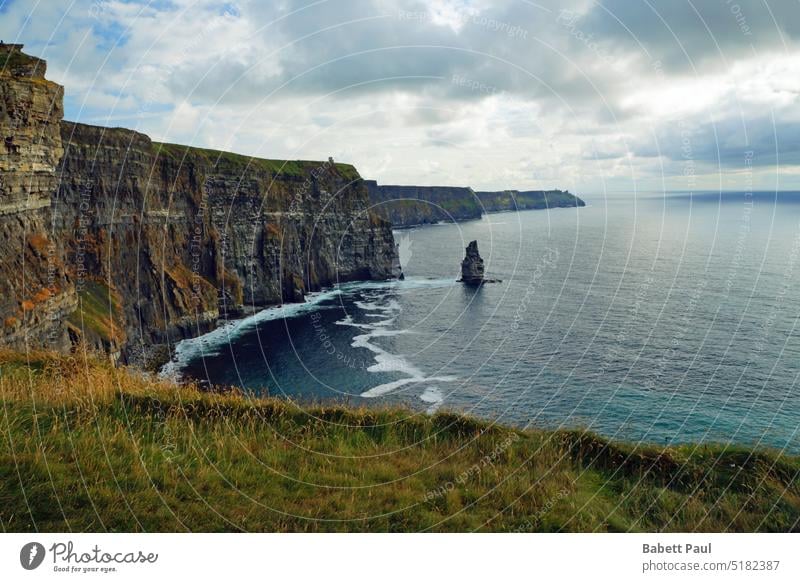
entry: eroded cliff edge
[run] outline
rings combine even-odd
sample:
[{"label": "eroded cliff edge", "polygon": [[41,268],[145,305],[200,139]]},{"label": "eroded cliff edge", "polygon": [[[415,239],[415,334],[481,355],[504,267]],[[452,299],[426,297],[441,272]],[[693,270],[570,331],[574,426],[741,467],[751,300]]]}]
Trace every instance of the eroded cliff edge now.
[{"label": "eroded cliff edge", "polygon": [[61,121],[63,90],[44,78],[43,65],[35,76],[23,76],[0,61],[3,104],[0,125],[15,147],[0,152],[0,226],[4,235],[0,278],[4,324],[1,345],[65,348],[84,340],[134,363],[145,363],[166,343],[207,332],[221,319],[240,316],[250,309],[302,299],[305,294],[339,282],[390,278],[400,273],[390,223],[369,210],[368,189],[353,166],[332,162],[264,160],[223,152],[152,142],[147,136],[127,129],[110,129]]}]

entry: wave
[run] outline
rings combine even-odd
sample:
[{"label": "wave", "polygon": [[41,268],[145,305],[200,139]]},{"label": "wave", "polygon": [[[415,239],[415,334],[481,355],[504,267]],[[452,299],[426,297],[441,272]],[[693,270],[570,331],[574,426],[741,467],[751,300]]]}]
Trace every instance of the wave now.
[{"label": "wave", "polygon": [[[378,337],[390,337],[410,333],[409,330],[385,329],[396,321],[397,316],[393,315],[375,323],[359,323],[353,321],[352,316],[348,314],[344,319],[335,322],[336,325],[352,326],[369,332],[353,336],[351,343],[352,347],[366,349],[372,352],[376,363],[368,367],[367,370],[374,373],[387,372],[399,372],[414,377],[419,377],[423,376],[422,372],[402,356],[390,353],[369,340]],[[356,301],[356,305],[363,309],[371,311],[382,311],[381,315],[385,316],[400,310],[400,306],[393,298],[386,302]]]},{"label": "wave", "polygon": [[173,357],[159,371],[159,378],[181,380],[181,370],[190,362],[196,359],[221,354],[221,349],[229,345],[244,334],[260,324],[267,321],[296,317],[321,308],[320,304],[338,295],[342,294],[342,290],[337,288],[325,291],[309,294],[304,303],[285,304],[281,306],[269,307],[251,316],[241,319],[228,322],[210,332],[194,338],[190,338],[179,341],[175,346]]},{"label": "wave", "polygon": [[[374,354],[375,364],[366,368],[369,373],[400,373],[409,377],[381,384],[360,393],[363,398],[373,398],[389,394],[406,385],[434,382],[451,382],[459,379],[454,376],[442,376],[428,377],[418,368],[401,355],[391,353],[371,341],[373,338],[394,336],[410,333],[407,329],[386,329],[395,322],[403,307],[394,299],[383,300],[378,299],[353,302],[369,316],[385,316],[384,320],[371,323],[359,323],[354,321],[350,314],[335,324],[351,326],[368,332],[353,337],[351,347],[368,349]],[[433,411],[441,405],[444,400],[443,393],[434,387],[433,391],[427,389],[420,398],[431,405],[428,410]]]},{"label": "wave", "polygon": [[440,388],[436,386],[428,386],[419,399],[429,404],[426,413],[431,414],[435,413],[444,401],[444,395]]},{"label": "wave", "polygon": [[423,376],[419,377],[414,377],[397,380],[376,386],[360,394],[363,397],[372,398],[384,395],[394,391],[398,388],[408,384],[418,384],[432,382],[451,382],[459,380],[456,376],[440,376],[428,377]]},{"label": "wave", "polygon": [[403,307],[395,298],[386,298],[383,292],[390,291],[398,293],[411,292],[416,289],[438,288],[456,285],[455,279],[436,279],[417,277],[409,277],[403,280],[355,282],[338,285],[334,288],[308,295],[305,302],[267,308],[246,318],[228,322],[210,332],[200,336],[179,341],[175,346],[172,359],[161,368],[158,377],[180,380],[182,370],[192,362],[202,358],[221,354],[245,334],[264,322],[301,316],[315,310],[335,307],[322,305],[337,296],[368,293],[354,302],[364,316],[375,321],[357,322],[349,314],[334,324],[353,327],[364,332],[352,337],[351,347],[367,349],[374,354],[375,363],[366,369],[372,373],[399,373],[408,377],[376,386],[362,393],[363,397],[370,398],[389,393],[407,384],[418,383],[456,381],[456,376],[428,377],[402,355],[392,354],[371,341],[375,338],[396,336],[415,332],[410,330],[392,329]]}]

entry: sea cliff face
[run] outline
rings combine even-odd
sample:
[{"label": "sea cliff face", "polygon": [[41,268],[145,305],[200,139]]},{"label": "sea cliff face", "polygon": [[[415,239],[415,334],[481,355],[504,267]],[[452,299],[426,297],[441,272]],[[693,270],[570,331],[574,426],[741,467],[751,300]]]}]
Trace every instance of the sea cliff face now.
[{"label": "sea cliff face", "polygon": [[52,347],[63,350],[68,344],[66,330],[61,321],[77,306],[74,286],[67,276],[58,243],[50,232],[51,196],[58,186],[57,165],[63,153],[59,123],[63,114],[63,88],[45,79],[45,62],[22,53],[17,45],[4,45],[0,51],[0,131],[3,142],[0,146],[0,316],[2,320],[0,344],[21,347]]},{"label": "sea cliff face", "polygon": [[558,190],[536,191],[505,190],[492,192],[476,192],[476,196],[487,212],[495,212],[538,209],[546,209],[570,207],[585,207],[585,201],[567,191]]},{"label": "sea cliff face", "polygon": [[479,201],[470,187],[458,187],[379,185],[374,180],[366,180],[370,198],[374,211],[389,221],[396,227],[404,227],[423,224],[430,224],[442,221],[448,222],[481,218],[482,212]]},{"label": "sea cliff face", "polygon": [[[229,317],[238,317],[252,309],[288,301],[301,301],[306,293],[343,281],[390,278],[400,274],[390,223],[369,210],[368,189],[353,166],[328,162],[261,160],[229,153],[154,142],[139,132],[62,122],[62,88],[42,78],[21,76],[12,70],[1,81],[3,136],[11,136],[17,149],[0,154],[3,256],[0,274],[3,317],[17,319],[6,324],[0,345],[18,346],[24,334],[40,334],[38,320],[47,322],[41,332],[60,337],[56,347],[64,350],[70,342],[85,341],[133,363],[146,363],[168,342],[202,333]],[[48,247],[53,259],[43,256]]]},{"label": "sea cliff face", "polygon": [[412,186],[379,185],[376,181],[366,180],[370,198],[374,211],[399,228],[441,222],[449,222],[482,218],[483,213],[536,209],[544,209],[585,206],[584,201],[569,192],[560,190],[538,191],[528,191],[508,190],[492,192],[477,192],[468,187]]}]

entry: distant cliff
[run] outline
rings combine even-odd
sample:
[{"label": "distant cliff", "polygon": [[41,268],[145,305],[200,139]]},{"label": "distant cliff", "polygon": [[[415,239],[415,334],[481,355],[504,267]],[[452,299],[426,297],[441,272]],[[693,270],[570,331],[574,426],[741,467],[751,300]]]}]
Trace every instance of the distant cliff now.
[{"label": "distant cliff", "polygon": [[366,180],[370,198],[374,211],[391,222],[393,226],[400,227],[441,222],[446,222],[480,218],[482,214],[480,204],[473,190],[468,187],[440,187],[379,185],[373,180]]},{"label": "distant cliff", "polygon": [[542,191],[528,191],[506,190],[493,192],[476,192],[476,196],[487,212],[558,208],[569,207],[585,207],[585,202],[567,191],[556,190]]},{"label": "distant cliff", "polygon": [[432,223],[479,219],[484,213],[504,211],[586,206],[584,201],[569,192],[559,190],[541,191],[525,191],[509,190],[493,192],[477,192],[468,187],[458,187],[379,185],[376,181],[366,180],[370,198],[374,211],[389,221],[396,227],[405,227]]},{"label": "distant cliff", "polygon": [[[43,78],[44,62],[14,51],[15,68],[4,67],[0,83],[0,123],[6,142],[0,158],[0,228],[4,235],[0,243],[0,308],[5,321],[0,345],[65,348],[81,339],[136,363],[148,361],[163,343],[206,332],[221,318],[239,316],[250,308],[302,300],[305,293],[343,281],[390,278],[400,273],[390,223],[370,211],[367,187],[353,166],[327,162],[264,160],[223,152],[156,143],[138,132],[62,122],[62,88]],[[35,62],[42,63],[32,76],[27,74]]]}]

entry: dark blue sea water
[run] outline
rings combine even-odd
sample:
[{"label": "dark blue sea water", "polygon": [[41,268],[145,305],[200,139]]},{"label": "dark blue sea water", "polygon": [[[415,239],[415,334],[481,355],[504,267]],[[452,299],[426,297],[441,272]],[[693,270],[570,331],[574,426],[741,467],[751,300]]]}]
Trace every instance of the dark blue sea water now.
[{"label": "dark blue sea water", "polygon": [[[423,227],[396,232],[407,278],[403,282],[351,284],[314,296],[307,304],[270,310],[178,346],[176,361],[168,365],[168,372],[304,401],[336,400],[359,404],[404,404],[420,415],[442,408],[463,411],[500,422],[523,426],[588,428],[614,438],[655,442],[716,441],[800,450],[800,331],[797,327],[800,304],[800,193],[625,194],[586,196],[587,208],[493,214],[479,221]],[[489,275],[504,281],[473,290],[455,282],[466,244],[477,239]]]}]

